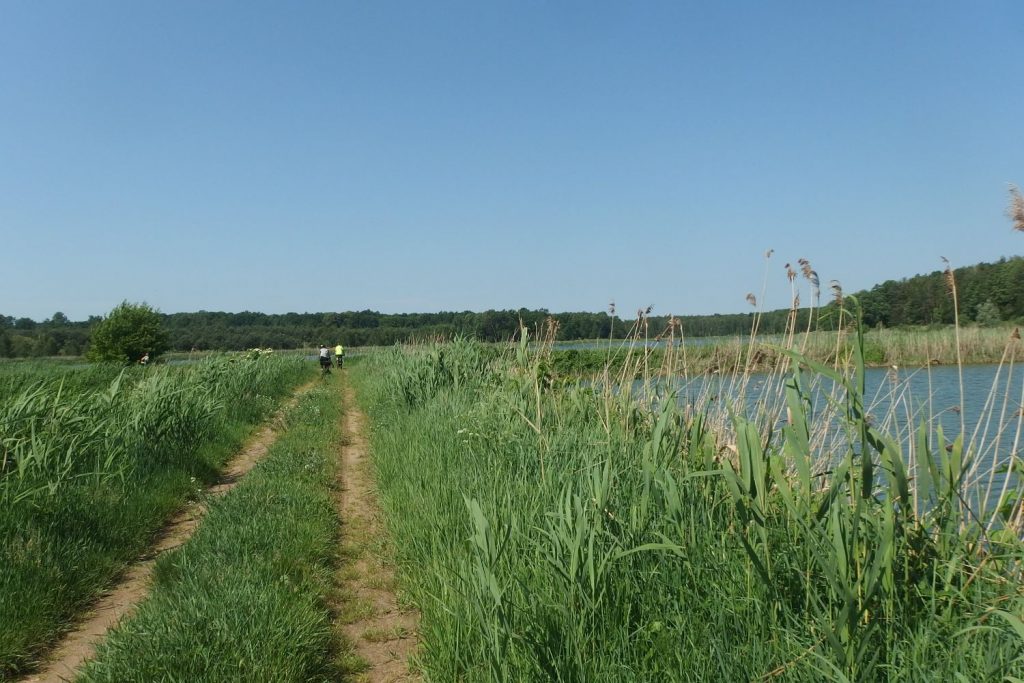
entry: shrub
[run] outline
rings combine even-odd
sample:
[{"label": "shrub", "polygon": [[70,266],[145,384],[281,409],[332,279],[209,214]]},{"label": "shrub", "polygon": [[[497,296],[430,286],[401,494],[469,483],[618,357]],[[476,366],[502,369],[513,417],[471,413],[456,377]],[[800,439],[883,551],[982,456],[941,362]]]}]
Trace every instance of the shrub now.
[{"label": "shrub", "polygon": [[147,354],[153,360],[167,349],[167,336],[162,328],[160,314],[146,303],[134,304],[124,301],[112,310],[110,314],[96,325],[92,333],[87,358],[93,361],[109,361],[129,364]]}]

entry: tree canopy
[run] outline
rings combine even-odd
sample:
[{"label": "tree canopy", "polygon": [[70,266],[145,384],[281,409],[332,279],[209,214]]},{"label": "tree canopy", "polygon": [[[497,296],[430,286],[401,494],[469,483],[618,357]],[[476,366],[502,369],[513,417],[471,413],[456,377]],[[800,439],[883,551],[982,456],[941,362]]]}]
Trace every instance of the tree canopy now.
[{"label": "tree canopy", "polygon": [[87,357],[91,360],[130,363],[137,361],[147,354],[154,359],[167,349],[167,336],[163,328],[161,314],[144,303],[135,304],[124,301],[112,310],[108,316],[95,325],[92,331]]}]

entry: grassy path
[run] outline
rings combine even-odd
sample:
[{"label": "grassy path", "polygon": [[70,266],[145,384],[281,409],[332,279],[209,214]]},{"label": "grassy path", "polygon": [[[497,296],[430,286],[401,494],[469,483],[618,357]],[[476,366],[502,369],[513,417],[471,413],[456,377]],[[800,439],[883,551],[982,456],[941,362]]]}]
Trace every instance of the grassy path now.
[{"label": "grassy path", "polygon": [[78,681],[82,683],[175,680],[222,682],[236,680],[387,682],[420,680],[410,664],[417,648],[418,614],[401,603],[364,432],[367,420],[356,405],[354,392],[342,377],[307,384],[226,467],[222,479],[162,531],[156,543],[89,612],[85,621],[54,650],[46,666],[21,682]]},{"label": "grassy path", "polygon": [[358,408],[353,390],[346,386],[344,426],[345,440],[341,453],[337,505],[342,527],[341,560],[337,571],[336,620],[347,647],[342,659],[343,667],[356,681],[378,683],[420,680],[409,665],[417,647],[418,613],[401,602],[387,545],[388,539],[377,501],[377,494],[364,430],[366,418]]},{"label": "grassy path", "polygon": [[127,568],[119,582],[101,597],[79,624],[54,647],[50,656],[38,672],[21,679],[25,683],[57,683],[73,679],[84,663],[94,656],[97,647],[111,628],[134,611],[136,607],[148,594],[157,560],[162,554],[184,544],[196,530],[207,509],[207,501],[228,492],[266,455],[272,443],[276,440],[281,416],[298,402],[299,398],[316,383],[311,382],[299,388],[287,402],[226,466],[218,483],[206,489],[200,499],[189,504],[160,532],[154,545],[135,563]]}]

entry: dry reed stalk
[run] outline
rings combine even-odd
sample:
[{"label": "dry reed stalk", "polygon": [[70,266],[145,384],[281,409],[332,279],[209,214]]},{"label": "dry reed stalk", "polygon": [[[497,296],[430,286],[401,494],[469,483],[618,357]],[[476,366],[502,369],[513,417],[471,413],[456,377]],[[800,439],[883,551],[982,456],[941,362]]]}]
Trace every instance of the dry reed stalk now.
[{"label": "dry reed stalk", "polygon": [[[990,498],[998,463],[998,455],[1005,428],[1009,426],[1006,420],[1009,407],[1010,390],[1019,342],[1019,335],[1015,338],[1012,333],[1006,345],[1003,358],[997,371],[997,379],[1004,362],[1007,366],[1006,388],[1003,392],[1003,397],[994,444],[991,448],[993,461],[989,469],[985,495],[982,499],[987,503]],[[997,502],[986,527],[989,532],[995,528],[1000,516],[1000,506],[1006,495],[1012,476],[1014,457],[1020,443],[1022,424],[1022,411],[1017,410],[1017,417],[1013,445],[1010,451],[1011,455],[1010,470],[1004,478]],[[987,441],[987,433],[981,437],[983,442]],[[994,392],[997,381],[994,381],[992,391]]]},{"label": "dry reed stalk", "polygon": [[[758,299],[753,293],[748,293],[746,299],[756,310],[750,336],[750,345],[752,346],[759,330],[761,319],[763,315],[763,309],[757,307]],[[768,264],[775,250],[770,248],[764,253],[765,267],[763,274],[760,301],[763,302],[765,298],[769,273]]]},{"label": "dry reed stalk", "polygon": [[682,327],[682,322],[681,320],[677,323],[679,324],[680,344],[680,352],[682,367],[682,371],[681,375],[683,376],[684,380],[689,378],[689,370],[688,353],[685,334]]},{"label": "dry reed stalk", "polygon": [[1013,223],[1013,229],[1019,231],[1024,232],[1024,197],[1016,186],[1011,184],[1009,188],[1010,198],[1010,202],[1007,213]]},{"label": "dry reed stalk", "polygon": [[[1015,454],[1020,452],[1022,437],[1024,433],[1024,406],[1024,385],[1022,385],[1021,394],[1016,412],[1013,443],[1009,453]],[[1010,516],[1007,521],[1009,528],[1014,529],[1019,538],[1024,532],[1024,500],[1019,500],[1015,514]],[[1020,336],[1019,329],[1015,328],[1010,338],[1009,344],[1013,349],[1010,359],[1011,371],[1020,349]],[[1002,502],[1006,494],[1010,479],[1009,472],[1000,493],[999,502]],[[1011,383],[1007,381],[1008,389]],[[1018,457],[1017,462],[1022,462]],[[1014,463],[1013,458],[1010,465]]]},{"label": "dry reed stalk", "polygon": [[787,279],[790,283],[791,295],[791,305],[783,336],[783,344],[787,349],[792,347],[793,337],[795,330],[796,313],[799,308],[800,300],[795,282],[797,274],[795,270],[791,267],[790,263],[785,263],[785,267]]},{"label": "dry reed stalk", "polygon": [[674,375],[677,366],[676,359],[677,352],[676,345],[676,330],[678,329],[681,337],[682,333],[681,328],[681,323],[674,315],[670,315],[667,325],[666,330],[656,338],[659,341],[665,341],[667,345],[663,358],[660,373],[663,376],[670,377]]},{"label": "dry reed stalk", "polygon": [[[984,459],[980,447],[990,442],[990,430],[1002,374],[1009,350],[1009,345],[1007,345],[980,413],[984,420],[979,419],[971,435],[968,450],[972,452],[976,451],[975,444],[979,444],[979,450],[976,454],[975,460],[971,463],[965,477],[968,486],[980,486],[980,482],[984,479],[986,472],[979,472],[980,464]],[[979,512],[984,515],[984,507],[989,499],[996,471],[998,448],[1002,434],[1001,426],[1005,417],[1008,395],[1009,384],[1003,392],[1004,399],[995,436],[995,442],[991,446],[993,461],[987,470],[988,480],[985,490],[985,495],[981,498],[982,506]],[[1012,378],[1012,374],[1007,377],[1007,383]],[[991,530],[991,519],[987,528]],[[1012,367],[1007,371],[1012,373]]]},{"label": "dry reed stalk", "polygon": [[838,314],[835,357],[834,368],[839,369],[841,348],[844,331],[843,318],[845,311],[843,304],[844,300],[842,287],[839,281],[832,279],[830,286]]},{"label": "dry reed stalk", "polygon": [[650,377],[649,366],[649,359],[651,354],[651,350],[649,344],[649,316],[654,307],[650,305],[645,309],[638,311],[638,316],[642,321],[644,335],[643,354],[643,374],[645,386],[649,381]]},{"label": "dry reed stalk", "polygon": [[965,419],[962,408],[964,404],[963,361],[962,356],[960,338],[960,330],[958,298],[955,275],[948,259],[941,257],[946,266],[944,273],[950,291],[953,299],[954,315],[954,328],[956,343],[956,354],[957,360],[961,410],[959,411],[960,419],[960,433],[964,435],[965,429]]},{"label": "dry reed stalk", "polygon": [[814,315],[820,303],[820,281],[817,273],[811,266],[808,260],[801,257],[798,261],[803,277],[811,284],[812,290],[813,300],[809,307],[807,325],[804,340],[801,346],[801,353],[805,353],[807,343],[812,327],[814,319]]}]

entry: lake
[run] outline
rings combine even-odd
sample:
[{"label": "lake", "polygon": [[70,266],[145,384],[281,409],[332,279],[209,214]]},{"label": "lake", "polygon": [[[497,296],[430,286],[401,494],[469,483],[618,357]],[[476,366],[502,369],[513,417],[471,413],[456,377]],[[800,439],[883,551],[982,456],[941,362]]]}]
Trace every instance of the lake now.
[{"label": "lake", "polygon": [[[934,366],[923,368],[870,368],[865,371],[865,408],[871,423],[883,433],[895,437],[904,447],[905,459],[909,457],[913,436],[923,419],[930,427],[930,438],[934,442],[936,427],[941,427],[946,444],[934,444],[931,450],[949,445],[963,430],[965,443],[972,445],[975,461],[966,480],[975,508],[981,499],[990,506],[999,500],[1003,491],[1013,488],[1017,479],[1003,471],[1013,455],[1020,455],[1022,435],[1024,392],[1024,371],[1016,367],[1011,375],[1007,366],[971,365],[962,368],[963,394],[961,398],[961,373],[956,366]],[[779,377],[754,373],[745,386],[739,376],[714,374],[666,383],[662,379],[654,389],[661,394],[670,386],[681,405],[715,405],[749,416],[766,415],[778,425],[786,420]],[[811,399],[813,432],[818,433],[822,470],[846,450],[848,444],[835,410],[829,410],[829,396],[841,401],[843,397],[830,380],[818,380],[805,370],[802,380]],[[643,384],[637,382],[633,391],[643,396]]]}]

